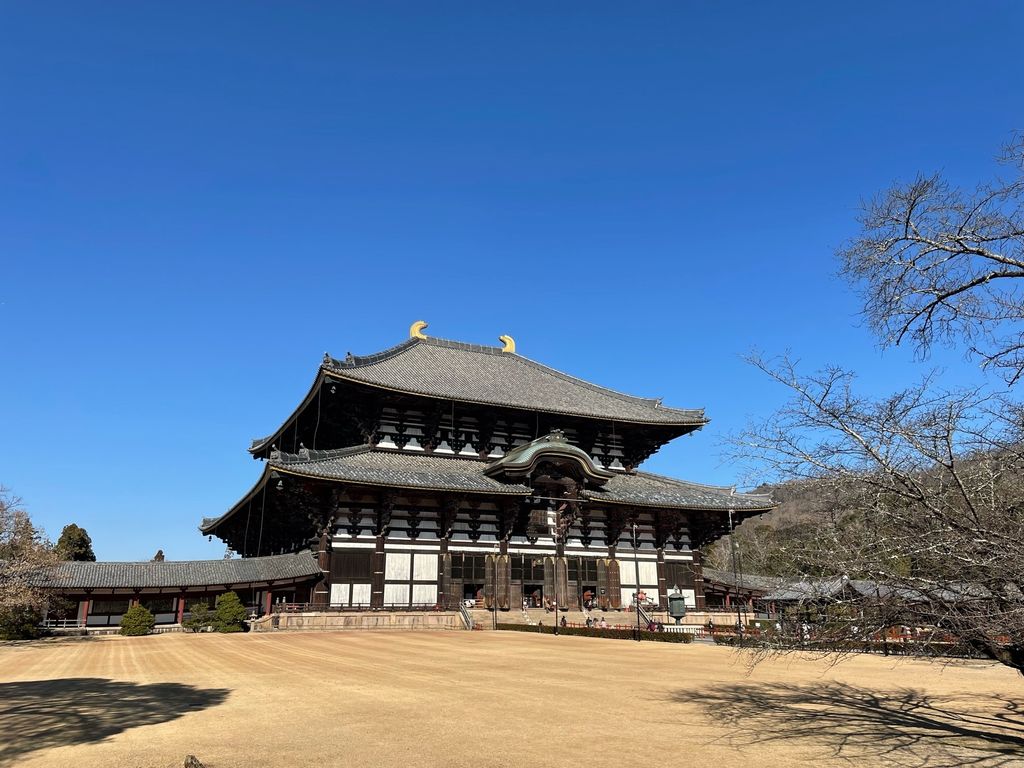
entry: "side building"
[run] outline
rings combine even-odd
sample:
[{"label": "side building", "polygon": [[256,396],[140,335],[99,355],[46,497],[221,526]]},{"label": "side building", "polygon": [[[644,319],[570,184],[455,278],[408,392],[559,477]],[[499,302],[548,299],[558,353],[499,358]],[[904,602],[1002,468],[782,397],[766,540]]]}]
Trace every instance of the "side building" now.
[{"label": "side building", "polygon": [[405,342],[376,354],[338,359],[326,355],[305,398],[272,435],[252,442],[250,453],[264,465],[256,484],[223,516],[203,520],[200,531],[223,540],[245,559],[314,550],[322,578],[312,589],[310,605],[362,609],[455,608],[464,600],[499,610],[539,607],[624,609],[638,592],[663,609],[670,591],[682,590],[691,608],[705,609],[700,551],[736,524],[775,507],[768,497],[641,472],[642,463],[669,441],[700,429],[708,422],[703,410],[669,408],[657,400],[625,395],[575,378],[519,355],[510,336],[498,348],[426,337],[424,322],[416,322]]}]

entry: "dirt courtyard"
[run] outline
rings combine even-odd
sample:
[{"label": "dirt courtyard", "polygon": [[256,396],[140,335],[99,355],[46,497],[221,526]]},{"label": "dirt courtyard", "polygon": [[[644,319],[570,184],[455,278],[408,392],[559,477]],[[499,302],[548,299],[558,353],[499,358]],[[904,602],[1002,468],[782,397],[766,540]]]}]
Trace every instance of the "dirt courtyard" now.
[{"label": "dirt courtyard", "polygon": [[834,667],[815,659],[790,658],[763,663],[750,671],[733,650],[703,644],[683,645],[487,632],[377,633],[349,632],[82,638],[0,645],[0,766],[179,766],[190,752],[210,766],[569,766],[667,765],[694,766],[961,766],[1024,766],[1024,680],[1008,669],[981,662],[949,665],[858,656]]}]

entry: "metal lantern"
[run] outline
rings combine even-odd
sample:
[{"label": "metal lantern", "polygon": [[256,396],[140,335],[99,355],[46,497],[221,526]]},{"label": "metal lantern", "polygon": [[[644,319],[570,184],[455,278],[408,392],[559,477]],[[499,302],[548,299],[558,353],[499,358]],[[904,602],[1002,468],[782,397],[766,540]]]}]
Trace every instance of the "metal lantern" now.
[{"label": "metal lantern", "polygon": [[686,596],[676,588],[676,591],[668,596],[668,615],[674,619],[676,624],[680,624],[681,620],[686,614]]}]

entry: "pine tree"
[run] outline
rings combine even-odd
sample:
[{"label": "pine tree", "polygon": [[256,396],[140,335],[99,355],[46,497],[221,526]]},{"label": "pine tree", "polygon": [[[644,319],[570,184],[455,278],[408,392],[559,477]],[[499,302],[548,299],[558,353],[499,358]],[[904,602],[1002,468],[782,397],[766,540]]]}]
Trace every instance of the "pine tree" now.
[{"label": "pine tree", "polygon": [[73,523],[64,527],[55,547],[55,552],[60,559],[67,561],[95,561],[96,557],[93,550],[91,538],[84,528]]}]

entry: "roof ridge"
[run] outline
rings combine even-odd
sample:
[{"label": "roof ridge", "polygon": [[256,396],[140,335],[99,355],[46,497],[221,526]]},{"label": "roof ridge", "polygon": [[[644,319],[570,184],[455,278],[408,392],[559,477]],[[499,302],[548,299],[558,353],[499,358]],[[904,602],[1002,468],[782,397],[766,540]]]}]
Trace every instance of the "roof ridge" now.
[{"label": "roof ridge", "polygon": [[70,565],[88,567],[104,565],[118,566],[123,565],[135,565],[158,566],[203,563],[219,563],[229,561],[237,562],[242,561],[264,560],[276,558],[292,558],[311,554],[303,551],[301,552],[283,553],[248,557],[196,559],[190,560],[164,560],[160,561],[150,560],[128,560],[124,561],[118,560],[92,561],[62,561],[52,564],[50,568],[58,568]]},{"label": "roof ridge", "polygon": [[392,358],[420,344],[441,347],[494,356],[506,356],[517,359],[546,373],[562,379],[628,402],[644,404],[667,411],[684,414],[698,414],[704,419],[704,409],[684,408],[676,408],[664,405],[662,398],[633,395],[591,382],[532,359],[516,352],[505,352],[502,347],[477,344],[429,336],[424,338],[411,338],[380,352],[367,355],[357,356],[349,354],[344,360],[338,360],[325,353],[323,367],[338,369],[349,369],[367,366]]}]

